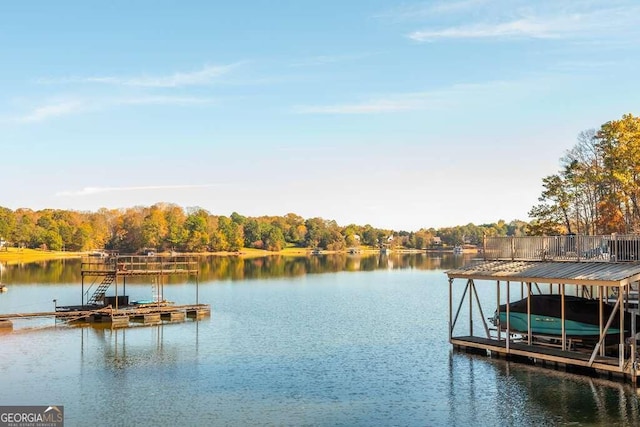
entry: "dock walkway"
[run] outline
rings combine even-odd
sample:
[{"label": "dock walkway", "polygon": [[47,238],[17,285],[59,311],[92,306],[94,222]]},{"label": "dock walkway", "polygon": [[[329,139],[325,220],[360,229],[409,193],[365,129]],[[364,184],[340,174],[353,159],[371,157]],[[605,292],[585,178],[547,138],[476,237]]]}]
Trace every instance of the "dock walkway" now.
[{"label": "dock walkway", "polygon": [[109,323],[115,326],[129,326],[129,322],[144,323],[159,323],[164,320],[172,322],[183,321],[188,318],[197,320],[210,315],[210,304],[190,304],[186,305],[145,305],[144,307],[128,306],[113,310],[112,306],[102,307],[76,306],[77,310],[70,307],[58,307],[58,311],[50,312],[0,314],[0,321],[9,321],[21,319],[46,318],[53,318],[57,321],[69,323]]}]

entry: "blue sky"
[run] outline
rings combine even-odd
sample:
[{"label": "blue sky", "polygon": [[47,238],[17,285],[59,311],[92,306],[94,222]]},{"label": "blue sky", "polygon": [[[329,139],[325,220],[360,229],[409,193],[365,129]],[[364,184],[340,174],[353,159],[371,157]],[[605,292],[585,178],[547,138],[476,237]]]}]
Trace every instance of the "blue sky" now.
[{"label": "blue sky", "polygon": [[559,158],[575,144],[578,133],[629,113],[640,114],[640,4],[636,1],[499,1],[477,0],[429,1],[238,1],[234,2],[148,1],[73,2],[64,0],[2,2],[0,9],[0,205],[11,208],[96,210],[166,202],[202,207],[214,214],[283,215],[291,211],[299,215],[400,230],[526,219],[528,210],[537,202],[543,177],[559,170]]}]

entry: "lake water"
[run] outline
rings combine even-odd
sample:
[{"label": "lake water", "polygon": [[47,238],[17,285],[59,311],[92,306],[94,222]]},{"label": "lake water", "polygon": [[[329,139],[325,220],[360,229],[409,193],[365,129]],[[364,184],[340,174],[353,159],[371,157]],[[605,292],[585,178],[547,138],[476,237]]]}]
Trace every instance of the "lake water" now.
[{"label": "lake water", "polygon": [[[634,390],[629,385],[452,351],[447,339],[448,289],[445,271],[465,261],[460,257],[392,254],[388,257],[317,257],[294,259],[274,257],[266,259],[212,258],[202,261],[199,288],[199,301],[211,304],[212,316],[201,321],[111,330],[88,327],[51,327],[52,320],[18,322],[16,332],[0,335],[0,405],[64,405],[66,426],[263,425],[417,425],[440,426],[499,425],[637,425],[640,421],[640,405]],[[11,289],[0,296],[0,312],[52,311],[54,298],[61,304],[78,304],[80,297],[79,262],[70,260],[4,267],[3,279]],[[196,283],[177,278],[165,287],[165,298],[181,303],[194,302]],[[151,297],[153,285],[140,281],[126,284],[132,299]],[[480,297],[491,302],[492,293]]]}]

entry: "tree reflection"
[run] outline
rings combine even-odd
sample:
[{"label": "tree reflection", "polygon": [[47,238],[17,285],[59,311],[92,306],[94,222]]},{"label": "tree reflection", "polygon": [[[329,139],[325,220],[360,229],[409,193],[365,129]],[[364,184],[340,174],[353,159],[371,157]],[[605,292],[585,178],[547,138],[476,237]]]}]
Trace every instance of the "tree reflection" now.
[{"label": "tree reflection", "polygon": [[[403,253],[393,252],[389,254],[370,253],[358,254],[336,254],[301,256],[289,256],[273,255],[261,257],[219,256],[200,256],[200,270],[198,278],[199,282],[214,281],[257,279],[284,277],[297,277],[309,274],[318,274],[336,272],[347,272],[370,271],[385,269],[393,270],[404,269],[433,270],[445,270],[458,267],[472,259],[467,256],[463,257],[449,254]],[[77,259],[53,260],[5,266],[4,281],[11,284],[54,283],[64,283],[73,284],[81,282],[81,261]],[[169,276],[166,283],[184,283],[192,279],[182,276]],[[127,283],[136,283],[136,278],[128,278]]]}]

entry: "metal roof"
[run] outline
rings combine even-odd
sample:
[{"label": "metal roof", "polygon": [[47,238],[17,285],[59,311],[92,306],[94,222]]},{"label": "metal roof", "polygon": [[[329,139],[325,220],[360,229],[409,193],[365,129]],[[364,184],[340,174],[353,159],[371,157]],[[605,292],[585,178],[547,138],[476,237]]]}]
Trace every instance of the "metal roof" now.
[{"label": "metal roof", "polygon": [[494,280],[524,282],[573,284],[603,286],[624,286],[640,280],[640,263],[579,262],[525,261],[479,261],[445,272],[450,279],[461,278],[480,280]]}]

